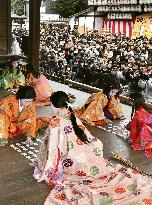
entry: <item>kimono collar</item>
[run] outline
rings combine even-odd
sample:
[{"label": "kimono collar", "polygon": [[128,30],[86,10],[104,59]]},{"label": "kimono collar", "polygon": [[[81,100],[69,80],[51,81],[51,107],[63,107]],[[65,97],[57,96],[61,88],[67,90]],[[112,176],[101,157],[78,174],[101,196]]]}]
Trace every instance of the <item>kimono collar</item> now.
[{"label": "kimono collar", "polygon": [[[57,113],[54,115],[52,116],[55,116],[59,118],[68,118],[69,120],[70,116],[70,111],[66,108],[62,108],[60,109],[59,109],[58,113]],[[52,112],[52,114],[53,114],[53,113]]]}]

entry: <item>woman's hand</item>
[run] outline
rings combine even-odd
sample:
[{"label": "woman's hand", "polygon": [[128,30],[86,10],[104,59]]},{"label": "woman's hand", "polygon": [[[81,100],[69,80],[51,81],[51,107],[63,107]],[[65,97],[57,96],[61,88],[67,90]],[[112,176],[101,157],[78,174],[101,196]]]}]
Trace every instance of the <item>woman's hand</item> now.
[{"label": "woman's hand", "polygon": [[33,145],[33,141],[32,141],[31,137],[27,137],[27,140],[24,142],[29,145]]},{"label": "woman's hand", "polygon": [[113,121],[110,120],[106,118],[104,120],[106,124],[113,124]]}]

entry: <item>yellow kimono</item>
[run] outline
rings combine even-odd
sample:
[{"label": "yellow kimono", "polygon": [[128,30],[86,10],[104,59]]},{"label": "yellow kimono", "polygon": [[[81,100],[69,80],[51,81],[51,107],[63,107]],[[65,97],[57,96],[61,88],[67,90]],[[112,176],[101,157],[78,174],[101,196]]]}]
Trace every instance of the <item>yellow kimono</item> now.
[{"label": "yellow kimono", "polygon": [[76,111],[76,115],[83,121],[88,124],[95,126],[97,122],[101,124],[104,124],[104,118],[105,120],[103,108],[105,107],[108,102],[107,96],[102,93],[103,92],[99,92],[91,95],[85,104],[82,108]]},{"label": "yellow kimono", "polygon": [[[98,125],[99,126],[104,124],[105,122],[105,108],[108,103],[108,99],[107,97],[104,93],[100,92],[99,92],[91,95],[85,104],[81,109],[75,110],[76,115],[84,122],[91,125],[96,126]],[[107,110],[110,115],[112,115],[113,120],[114,119],[122,117],[123,115],[122,107],[119,99],[117,98],[111,97],[110,102],[108,106],[108,110]]]},{"label": "yellow kimono", "polygon": [[11,95],[1,100],[0,101],[0,143],[3,144],[7,143],[9,137],[13,137],[21,134],[26,136],[34,138],[37,134],[37,130],[42,127],[47,127],[48,125],[49,119],[47,118],[36,118],[36,112],[34,103],[32,103],[28,106],[24,107],[22,111],[20,113],[19,110],[19,100],[17,100],[15,95]]},{"label": "yellow kimono", "polygon": [[14,87],[24,86],[25,84],[25,78],[22,72],[20,70],[18,74],[17,69],[18,68],[13,68],[15,69],[11,70],[8,68],[6,68],[2,73],[0,77],[0,87],[6,89],[12,89]]},{"label": "yellow kimono", "polygon": [[117,118],[118,119],[124,116],[123,112],[122,105],[119,98],[115,98],[113,95],[110,100],[109,107],[108,105],[108,110],[112,115],[114,120],[115,119]]}]

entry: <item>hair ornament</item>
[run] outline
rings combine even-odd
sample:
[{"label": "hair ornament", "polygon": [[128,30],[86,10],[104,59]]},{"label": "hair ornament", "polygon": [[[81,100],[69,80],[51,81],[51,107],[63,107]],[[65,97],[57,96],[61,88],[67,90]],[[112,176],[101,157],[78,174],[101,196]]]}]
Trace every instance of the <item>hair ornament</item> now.
[{"label": "hair ornament", "polygon": [[72,104],[68,102],[66,102],[66,104],[68,108],[71,107],[72,109]]}]

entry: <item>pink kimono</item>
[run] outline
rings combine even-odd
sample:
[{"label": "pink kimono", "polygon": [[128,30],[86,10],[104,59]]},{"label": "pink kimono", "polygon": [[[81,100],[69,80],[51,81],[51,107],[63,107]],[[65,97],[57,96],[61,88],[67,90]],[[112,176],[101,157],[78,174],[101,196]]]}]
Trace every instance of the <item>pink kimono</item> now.
[{"label": "pink kimono", "polygon": [[132,170],[126,168],[121,165],[115,165],[103,158],[103,147],[102,142],[91,135],[88,130],[84,127],[79,119],[77,119],[77,123],[85,132],[90,143],[86,144],[83,142],[75,135],[68,111],[63,109],[61,113],[55,118],[53,118],[51,124],[46,133],[40,148],[39,153],[35,161],[34,166],[35,166],[34,177],[40,182],[45,180],[51,187],[51,190],[43,205],[135,205],[152,204],[152,178],[150,177],[143,176]]},{"label": "pink kimono", "polygon": [[36,79],[32,74],[29,74],[27,77],[26,81],[28,85],[32,86],[34,89],[36,93],[36,97],[35,102],[37,106],[45,105],[49,105],[50,103],[50,97],[53,92],[53,88],[49,85],[49,82],[47,78],[42,74],[41,74],[39,78]]}]

